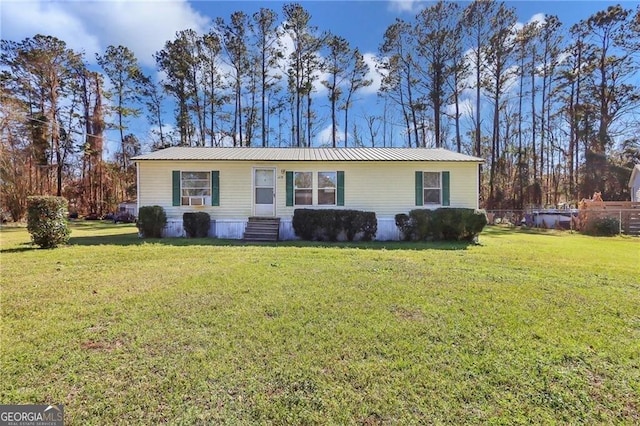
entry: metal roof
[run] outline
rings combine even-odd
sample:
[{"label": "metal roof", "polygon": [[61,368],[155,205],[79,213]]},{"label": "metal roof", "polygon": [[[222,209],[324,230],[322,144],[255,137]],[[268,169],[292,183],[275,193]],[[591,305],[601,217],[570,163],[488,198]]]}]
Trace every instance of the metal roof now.
[{"label": "metal roof", "polygon": [[159,160],[189,160],[220,161],[435,161],[458,162],[483,162],[483,159],[458,153],[444,149],[410,148],[271,148],[193,147],[171,147],[135,157],[134,161]]}]

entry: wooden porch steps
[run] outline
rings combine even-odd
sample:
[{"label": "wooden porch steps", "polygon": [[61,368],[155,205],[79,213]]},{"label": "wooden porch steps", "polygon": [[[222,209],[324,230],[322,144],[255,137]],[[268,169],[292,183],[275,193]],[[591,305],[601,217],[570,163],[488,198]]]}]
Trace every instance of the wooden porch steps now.
[{"label": "wooden porch steps", "polygon": [[243,238],[245,241],[276,242],[279,238],[279,232],[280,218],[266,217],[250,217],[245,230]]}]

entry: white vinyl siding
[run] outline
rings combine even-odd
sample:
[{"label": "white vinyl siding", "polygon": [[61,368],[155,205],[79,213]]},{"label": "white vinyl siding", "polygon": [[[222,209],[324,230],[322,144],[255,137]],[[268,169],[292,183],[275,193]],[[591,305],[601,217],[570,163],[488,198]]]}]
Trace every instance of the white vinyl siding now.
[{"label": "white vinyl siding", "polygon": [[[406,213],[415,208],[415,171],[438,172],[445,170],[450,171],[450,207],[478,208],[478,164],[470,162],[393,162],[389,161],[375,162],[316,162],[294,161],[279,162],[257,161],[176,161],[170,160],[154,161],[138,161],[139,177],[138,200],[139,206],[158,205],[164,207],[168,217],[180,219],[185,211],[208,211],[213,219],[245,219],[252,215],[253,191],[253,167],[276,167],[276,217],[291,218],[296,206],[286,207],[286,170],[310,171],[317,180],[317,173],[332,170],[344,170],[344,188],[345,198],[344,208],[369,211],[374,211],[379,218],[392,218],[399,213]],[[172,206],[172,170],[220,170],[220,206]]]}]

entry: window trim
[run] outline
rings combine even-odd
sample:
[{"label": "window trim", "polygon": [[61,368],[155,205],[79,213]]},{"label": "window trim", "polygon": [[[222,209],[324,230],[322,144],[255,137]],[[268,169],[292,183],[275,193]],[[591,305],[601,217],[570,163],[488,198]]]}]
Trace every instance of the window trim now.
[{"label": "window trim", "polygon": [[[415,206],[440,207],[451,207],[451,175],[450,171],[444,170],[431,170],[427,171],[415,170]],[[435,187],[426,187],[424,183],[424,173],[438,173],[440,176],[439,185],[440,183],[439,191],[440,189],[439,199],[439,203],[425,203],[425,189],[435,189]]]},{"label": "window trim", "polygon": [[[292,184],[293,200],[293,206],[311,206],[315,205],[314,202],[314,186],[313,171],[293,171],[293,180]],[[296,184],[296,174],[307,173],[311,175],[311,186],[307,188],[308,187],[298,187]],[[299,190],[306,191],[311,191],[311,199],[309,204],[300,204],[296,202],[297,198],[295,193]]]},{"label": "window trim", "polygon": [[[423,205],[434,206],[442,206],[443,186],[442,171],[423,171]],[[425,182],[427,173],[428,174],[438,175],[438,187],[427,187]],[[426,191],[428,190],[438,190],[438,202],[427,202]]]},{"label": "window trim", "polygon": [[[317,186],[316,190],[317,198],[316,196],[318,206],[338,206],[338,171],[317,171],[316,174],[317,182]],[[320,187],[320,173],[328,174],[330,173],[334,174],[335,186],[331,187]],[[326,190],[328,189],[333,189],[333,203],[320,203],[320,190]]]},{"label": "window trim", "polygon": [[[180,190],[179,194],[180,198],[180,206],[199,206],[197,207],[212,205],[212,172],[204,170],[180,170]],[[205,187],[191,188],[184,188],[184,177],[183,177],[185,173],[206,173],[207,177],[207,184]],[[183,195],[183,190],[194,189],[204,190],[208,191],[208,195]],[[193,202],[199,198],[201,202],[198,204]],[[188,204],[183,203],[186,197],[188,200]],[[193,179],[196,180],[203,180],[201,179]]]},{"label": "window trim", "polygon": [[[320,207],[343,207],[345,204],[345,171],[341,170],[306,170],[287,170],[283,171],[285,175],[285,205],[288,207],[307,207],[311,206]],[[319,173],[335,173],[335,195],[334,204],[319,204],[318,190],[328,188],[328,187],[319,188]],[[311,188],[297,188],[295,185],[295,177],[296,173],[311,173]],[[299,204],[295,203],[295,191],[298,189],[311,190],[311,204]]]}]

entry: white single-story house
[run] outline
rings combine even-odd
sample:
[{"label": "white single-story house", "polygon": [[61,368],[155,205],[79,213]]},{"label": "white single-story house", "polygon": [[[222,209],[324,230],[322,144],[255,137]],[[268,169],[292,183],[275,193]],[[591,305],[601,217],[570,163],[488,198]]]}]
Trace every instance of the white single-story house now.
[{"label": "white single-story house", "polygon": [[637,164],[633,169],[630,177],[629,184],[631,199],[632,202],[640,202],[640,164]]},{"label": "white single-story house", "polygon": [[143,206],[159,205],[165,209],[168,220],[165,236],[183,236],[182,216],[186,212],[204,211],[210,214],[213,225],[208,235],[220,238],[241,239],[250,217],[272,217],[280,219],[279,238],[285,240],[296,238],[292,225],[294,209],[313,208],[349,209],[375,212],[378,223],[377,240],[397,240],[401,236],[395,224],[395,215],[419,208],[459,207],[477,209],[479,201],[478,184],[479,169],[482,159],[442,149],[410,148],[259,148],[171,147],[134,158],[137,166],[138,209]]}]

